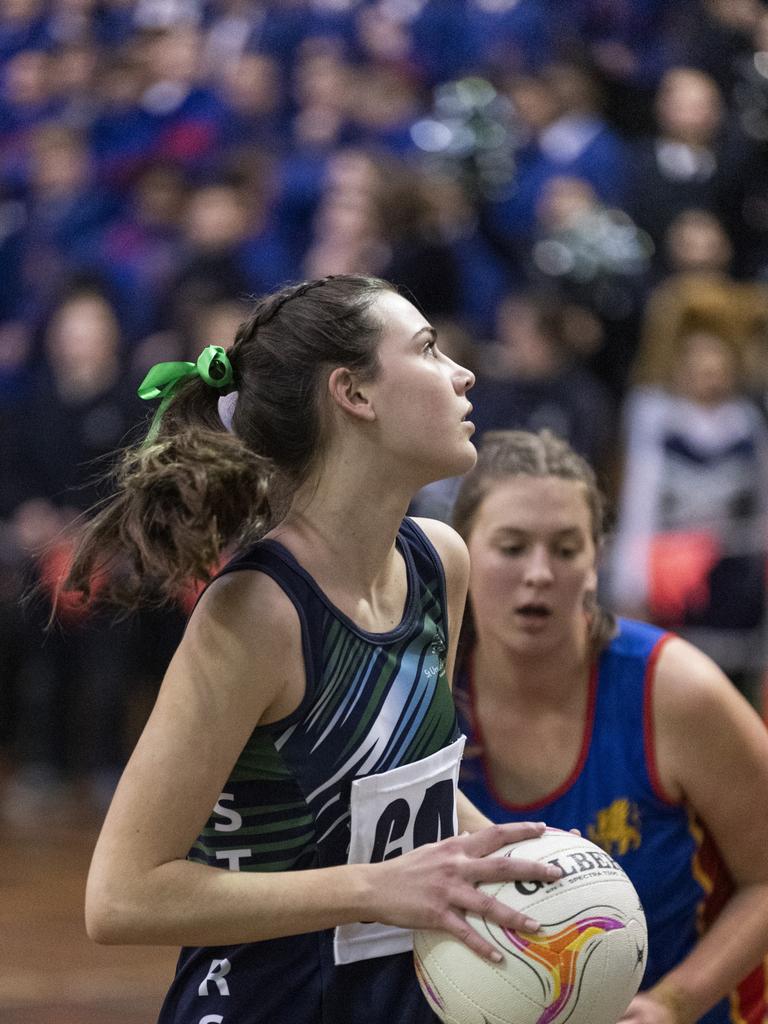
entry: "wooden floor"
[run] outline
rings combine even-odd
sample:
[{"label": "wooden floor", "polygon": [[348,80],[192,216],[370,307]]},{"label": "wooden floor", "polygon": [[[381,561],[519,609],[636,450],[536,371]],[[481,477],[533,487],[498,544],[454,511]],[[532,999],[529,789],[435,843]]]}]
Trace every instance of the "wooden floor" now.
[{"label": "wooden floor", "polygon": [[[86,936],[83,923],[83,907],[86,873],[98,831],[99,817],[74,800],[63,809],[59,801],[56,812],[35,814],[20,822],[0,816],[0,1024],[155,1024],[163,996],[173,973],[177,952],[176,948],[107,947],[94,945]],[[0,763],[0,797],[6,780]]]},{"label": "wooden floor", "polygon": [[98,826],[92,820],[80,829],[75,822],[53,826],[0,822],[0,1021],[4,1024],[153,1024],[174,966],[177,950],[169,948],[103,947],[94,945],[85,935],[82,910],[86,873]]}]

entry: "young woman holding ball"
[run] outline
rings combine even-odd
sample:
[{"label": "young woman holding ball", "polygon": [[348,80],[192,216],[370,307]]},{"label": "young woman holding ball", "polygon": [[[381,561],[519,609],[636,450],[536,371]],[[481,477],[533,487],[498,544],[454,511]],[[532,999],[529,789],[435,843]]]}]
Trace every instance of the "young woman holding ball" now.
[{"label": "young woman holding ball", "polygon": [[454,791],[462,745],[448,684],[463,610],[468,566],[464,543],[444,524],[408,520],[404,513],[414,493],[428,481],[469,470],[476,458],[467,417],[472,374],[440,353],[432,327],[412,304],[381,280],[338,276],[286,289],[260,302],[228,351],[209,345],[195,363],[161,364],[148,375],[141,394],[163,400],[146,442],[124,455],[116,497],[93,520],[82,541],[68,585],[87,594],[94,572],[115,563],[106,592],[134,607],[151,587],[169,594],[192,577],[204,579],[225,548],[240,538],[239,552],[203,592],[164,680],[153,712],[125,770],[98,840],[88,881],[86,915],[90,936],[104,943],[182,944],[177,973],[160,1015],[161,1024],[423,1024],[434,1019],[417,986],[409,951],[411,928],[442,927],[490,959],[493,947],[466,923],[463,912],[478,908],[513,929],[535,925],[474,889],[479,880],[558,877],[554,867],[487,856],[507,843],[542,833],[541,823],[492,826]]}]

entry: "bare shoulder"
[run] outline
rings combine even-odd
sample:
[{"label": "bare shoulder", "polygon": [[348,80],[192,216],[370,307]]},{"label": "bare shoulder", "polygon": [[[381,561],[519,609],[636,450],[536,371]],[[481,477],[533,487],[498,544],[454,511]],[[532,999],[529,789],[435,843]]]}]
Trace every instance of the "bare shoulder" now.
[{"label": "bare shoulder", "polygon": [[708,655],[680,637],[672,637],[663,645],[657,664],[655,680],[655,702],[660,716],[686,724],[715,715],[724,707],[741,700],[731,681]]},{"label": "bare shoulder", "polygon": [[705,825],[717,845],[733,878],[740,884],[768,881],[768,731],[756,712],[709,656],[678,637],[668,640],[660,654],[656,674],[654,707],[657,765],[662,786],[672,799],[685,802]]},{"label": "bare shoulder", "polygon": [[424,518],[414,518],[414,522],[422,529],[436,549],[446,571],[447,577],[457,576],[461,579],[466,580],[469,572],[469,555],[466,545],[460,535],[449,525],[439,520]]},{"label": "bare shoulder", "polygon": [[452,679],[456,656],[457,647],[467,594],[470,567],[468,550],[462,538],[452,527],[440,521],[420,518],[413,520],[420,526],[434,546],[443,565],[446,583],[446,594],[448,606],[448,620],[449,652],[447,664],[448,680]]},{"label": "bare shoulder", "polygon": [[252,687],[250,681],[255,677],[260,679],[261,701],[268,701],[284,682],[287,669],[301,667],[301,628],[297,612],[290,599],[275,581],[263,573],[253,570],[242,570],[219,577],[205,591],[192,614],[177,654],[185,668],[187,677],[199,678],[210,671],[229,680],[235,690]]},{"label": "bare shoulder", "polygon": [[280,635],[299,627],[298,616],[291,600],[277,582],[264,573],[256,570],[241,570],[222,575],[213,581],[203,594],[190,619],[188,629],[200,629],[213,628],[218,625],[230,631],[242,630],[248,634],[246,640],[256,632],[271,632],[276,630]]},{"label": "bare shoulder", "polygon": [[660,654],[654,684],[654,719],[658,767],[665,789],[674,796],[688,795],[694,806],[708,806],[710,797],[701,793],[705,784],[709,793],[717,793],[723,780],[732,783],[735,778],[750,791],[759,779],[765,781],[768,768],[768,733],[756,712],[712,659],[683,639],[675,637],[667,641]]}]

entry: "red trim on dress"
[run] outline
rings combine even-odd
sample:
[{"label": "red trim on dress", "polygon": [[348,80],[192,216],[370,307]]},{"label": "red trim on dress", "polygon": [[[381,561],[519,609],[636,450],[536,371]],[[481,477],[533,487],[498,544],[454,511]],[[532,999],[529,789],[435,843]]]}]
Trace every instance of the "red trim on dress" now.
[{"label": "red trim on dress", "polygon": [[[714,923],[736,890],[728,869],[713,839],[699,819],[695,819],[696,829],[703,836],[694,857],[694,877],[707,883],[703,899],[699,905],[699,935],[705,934]],[[768,1017],[768,1003],[766,999],[766,987],[768,983],[768,959],[765,959],[738,983],[726,998],[730,1003],[728,1015],[731,1024],[764,1024]]]},{"label": "red trim on dress", "polygon": [[700,935],[704,934],[712,926],[735,891],[735,886],[727,866],[713,838],[702,822],[689,807],[689,829],[697,845],[693,858],[692,871],[694,879],[698,881],[703,891],[703,897],[699,903],[698,913],[699,917],[698,926]]},{"label": "red trim on dress", "polygon": [[763,1024],[768,1017],[768,1003],[766,999],[766,991],[768,984],[768,960],[764,960],[745,978],[741,981],[731,996],[731,1019],[738,1024]]},{"label": "red trim on dress", "polygon": [[654,646],[647,661],[644,681],[643,714],[644,749],[647,768],[652,788],[656,796],[665,803],[671,806],[679,806],[680,802],[669,795],[665,790],[661,782],[657,767],[654,724],[653,719],[653,692],[657,663],[661,652],[667,641],[673,638],[674,634],[666,633],[659,638]]},{"label": "red trim on dress", "polygon": [[593,730],[597,698],[598,678],[598,665],[594,662],[590,674],[587,706],[582,744],[577,762],[565,781],[552,793],[531,803],[517,804],[505,800],[497,791],[489,773],[483,753],[483,739],[475,704],[474,667],[474,647],[469,654],[467,661],[467,673],[471,720],[475,739],[480,748],[480,758],[485,785],[493,798],[501,807],[516,812],[525,812],[541,808],[562,796],[576,781],[584,768],[589,752]]}]

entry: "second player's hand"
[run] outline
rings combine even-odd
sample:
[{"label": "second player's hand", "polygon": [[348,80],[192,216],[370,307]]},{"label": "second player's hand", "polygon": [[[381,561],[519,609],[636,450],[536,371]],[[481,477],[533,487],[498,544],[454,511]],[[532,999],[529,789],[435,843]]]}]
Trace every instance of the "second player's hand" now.
[{"label": "second player's hand", "polygon": [[469,925],[464,915],[470,911],[488,918],[500,926],[517,930],[535,931],[539,923],[476,888],[476,884],[523,880],[553,881],[562,876],[561,870],[549,864],[517,858],[491,856],[505,845],[540,836],[546,827],[541,823],[515,823],[493,826],[423,846],[407,854],[370,867],[375,872],[373,906],[376,920],[401,927],[446,930],[482,957],[495,961],[501,960],[501,953]]},{"label": "second player's hand", "polygon": [[651,990],[647,993],[639,993],[632,1001],[620,1019],[619,1024],[693,1024],[680,1013],[676,1012],[672,1006],[660,999],[654,998]]}]

